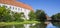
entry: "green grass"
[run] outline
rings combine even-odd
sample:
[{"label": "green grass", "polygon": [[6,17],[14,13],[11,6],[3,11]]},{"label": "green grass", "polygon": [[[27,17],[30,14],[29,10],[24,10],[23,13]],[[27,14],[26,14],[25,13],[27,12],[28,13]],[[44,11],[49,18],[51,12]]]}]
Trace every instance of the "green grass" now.
[{"label": "green grass", "polygon": [[35,23],[39,23],[41,22],[33,21],[25,21],[23,22],[0,22],[0,26],[12,25],[16,25],[25,24],[31,24]]}]

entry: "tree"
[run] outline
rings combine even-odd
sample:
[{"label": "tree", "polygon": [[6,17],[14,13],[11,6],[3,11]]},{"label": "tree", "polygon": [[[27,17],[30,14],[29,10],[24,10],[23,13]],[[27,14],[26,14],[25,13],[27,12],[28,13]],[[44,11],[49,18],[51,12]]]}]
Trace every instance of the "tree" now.
[{"label": "tree", "polygon": [[10,10],[5,8],[5,6],[1,7],[0,8],[0,23],[1,21],[5,22],[10,21],[11,17],[10,14]]},{"label": "tree", "polygon": [[29,15],[29,19],[32,20],[36,20],[36,17],[35,12],[31,11],[30,11]]},{"label": "tree", "polygon": [[58,13],[56,14],[51,16],[53,25],[60,26],[60,13]]},{"label": "tree", "polygon": [[56,14],[51,16],[52,20],[60,20],[60,13],[58,13]]},{"label": "tree", "polygon": [[43,21],[43,23],[46,19],[46,15],[44,11],[42,10],[38,10],[35,12],[37,21]]},{"label": "tree", "polygon": [[14,21],[20,21],[18,22],[23,21],[25,20],[21,18],[23,14],[24,13],[15,13],[14,15],[13,13]]},{"label": "tree", "polygon": [[12,11],[9,10],[11,9],[6,9],[6,7],[4,6],[2,7],[0,7],[0,22],[7,22],[18,21],[23,21],[23,19],[21,17],[25,14],[21,12],[22,13],[16,13]]}]

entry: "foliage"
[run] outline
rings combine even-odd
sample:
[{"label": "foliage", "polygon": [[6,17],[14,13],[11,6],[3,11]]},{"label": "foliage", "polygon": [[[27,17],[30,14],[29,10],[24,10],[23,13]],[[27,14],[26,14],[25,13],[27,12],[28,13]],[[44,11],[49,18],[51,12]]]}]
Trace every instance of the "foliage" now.
[{"label": "foliage", "polygon": [[21,19],[22,16],[20,16],[24,14],[22,13],[16,13],[12,11],[9,10],[11,9],[7,9],[5,8],[7,7],[3,6],[1,7],[0,8],[0,22],[7,22],[18,21],[23,21],[22,17]]},{"label": "foliage", "polygon": [[59,23],[60,19],[60,13],[58,13],[56,14],[51,16],[51,17],[53,21],[52,20],[53,25],[60,26],[60,21]]},{"label": "foliage", "polygon": [[42,10],[38,10],[35,12],[31,11],[29,14],[30,20],[32,20],[43,21],[43,23],[46,19],[46,15],[44,11]]},{"label": "foliage", "polygon": [[36,16],[34,12],[32,11],[30,11],[29,15],[29,19],[32,20],[36,20],[35,16],[36,18]]},{"label": "foliage", "polygon": [[43,21],[43,23],[46,19],[46,15],[44,11],[42,10],[38,10],[35,12],[37,21]]},{"label": "foliage", "polygon": [[58,13],[56,14],[51,16],[52,20],[60,20],[60,13]]},{"label": "foliage", "polygon": [[14,16],[13,17],[16,19],[13,21],[22,21],[24,20],[20,17],[22,17],[22,13],[16,13],[12,15]]},{"label": "foliage", "polygon": [[0,22],[3,21],[3,22],[8,21],[10,21],[11,17],[10,14],[10,10],[5,8],[5,6],[1,7],[0,8]]}]

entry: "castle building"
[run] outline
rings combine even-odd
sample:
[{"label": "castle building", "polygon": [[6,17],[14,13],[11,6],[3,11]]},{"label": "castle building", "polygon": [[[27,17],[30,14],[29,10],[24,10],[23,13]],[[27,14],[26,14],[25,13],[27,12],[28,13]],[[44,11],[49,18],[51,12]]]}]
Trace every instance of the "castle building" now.
[{"label": "castle building", "polygon": [[11,11],[21,13],[19,12],[23,12],[25,16],[26,19],[29,19],[28,13],[29,15],[29,13],[32,9],[32,7],[28,5],[21,2],[19,2],[16,0],[0,0],[0,6],[4,6],[3,5],[7,7],[5,8],[10,8]]}]

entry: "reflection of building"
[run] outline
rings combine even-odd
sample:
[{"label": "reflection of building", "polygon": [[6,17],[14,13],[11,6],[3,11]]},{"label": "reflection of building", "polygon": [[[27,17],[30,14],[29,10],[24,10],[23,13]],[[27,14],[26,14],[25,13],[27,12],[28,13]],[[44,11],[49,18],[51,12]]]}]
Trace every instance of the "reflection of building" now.
[{"label": "reflection of building", "polygon": [[12,10],[10,11],[17,12],[24,12],[25,18],[29,19],[28,14],[30,11],[31,9],[32,11],[32,7],[22,3],[15,0],[0,0],[0,6],[4,6],[3,5],[7,7],[5,8],[10,8]]}]

